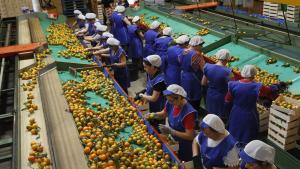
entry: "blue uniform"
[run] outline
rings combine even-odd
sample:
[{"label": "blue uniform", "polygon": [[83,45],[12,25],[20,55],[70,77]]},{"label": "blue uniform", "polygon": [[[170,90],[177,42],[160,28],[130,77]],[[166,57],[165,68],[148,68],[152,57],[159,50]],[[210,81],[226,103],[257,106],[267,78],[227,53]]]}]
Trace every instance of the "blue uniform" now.
[{"label": "blue uniform", "polygon": [[170,47],[169,47],[167,51],[166,65],[165,74],[165,81],[167,85],[168,86],[172,84],[176,84],[180,85],[181,81],[181,76],[180,72],[181,72],[180,64],[180,60],[182,56],[183,52],[184,49],[182,48],[178,45]]},{"label": "blue uniform", "polygon": [[79,29],[81,29],[85,27],[86,22],[84,20],[78,19],[76,21],[78,25]]},{"label": "blue uniform", "polygon": [[138,35],[138,33],[137,33],[139,29],[137,25],[130,25],[128,26],[129,40],[129,46],[128,53],[129,57],[136,59],[141,58],[142,58],[142,50],[143,48],[142,41]]},{"label": "blue uniform", "polygon": [[[164,82],[164,77],[162,73],[157,74],[154,78],[150,78],[148,74],[147,78],[146,93],[146,94],[151,96],[153,92],[153,86],[161,82]],[[162,110],[163,110],[165,104],[165,100],[162,93],[161,93],[159,97],[156,102],[149,102],[149,108],[150,112],[158,112]]]},{"label": "blue uniform", "polygon": [[213,167],[215,167],[226,168],[223,158],[227,155],[229,151],[233,149],[236,143],[235,139],[230,134],[223,139],[216,147],[208,147],[208,137],[207,137],[202,133],[204,132],[200,132],[198,137],[198,141],[200,149],[201,155],[203,161],[203,165],[204,165],[206,169],[213,169]]},{"label": "blue uniform", "polygon": [[155,39],[153,47],[155,51],[155,53],[161,57],[161,59],[162,63],[160,67],[163,72],[165,72],[166,63],[167,51],[169,46],[173,40],[173,38],[168,36],[163,36],[165,37],[162,37]]},{"label": "blue uniform", "polygon": [[201,96],[201,82],[203,74],[202,71],[199,70],[195,71],[192,66],[192,58],[196,53],[196,51],[192,50],[187,52],[184,51],[184,52],[181,58],[181,68],[182,72],[181,73],[181,85],[185,90],[187,93],[187,98],[191,101],[196,101],[196,100],[200,102]]},{"label": "blue uniform", "polygon": [[110,17],[111,23],[111,32],[114,36],[115,38],[116,36],[116,24],[115,26],[114,22],[113,18],[117,17],[115,16],[119,14],[117,13],[119,12],[113,11]]},{"label": "blue uniform", "polygon": [[[173,113],[174,109],[174,105],[167,102],[166,106],[166,110],[168,117],[168,121],[171,128],[177,131],[184,132],[185,132],[184,124],[183,122],[185,117],[192,113],[194,113],[194,117],[197,117],[197,111],[187,102],[182,108],[178,116],[174,117]],[[178,156],[180,160],[185,161],[191,161],[192,159],[192,140],[185,140],[181,138],[177,137],[174,136],[174,139],[179,142],[179,147]]]},{"label": "blue uniform", "polygon": [[156,38],[158,37],[159,33],[151,29],[149,29],[149,30],[145,32],[144,36],[145,42],[145,47],[143,49],[143,57],[146,58],[147,56],[155,54],[155,52],[153,46],[154,43]]},{"label": "blue uniform", "polygon": [[114,35],[115,38],[119,40],[121,45],[127,45],[129,41],[128,32],[127,27],[124,21],[122,20],[126,17],[123,14],[119,13],[112,15],[113,27],[111,27],[115,30],[112,32],[116,33]]},{"label": "blue uniform", "polygon": [[[114,73],[114,77],[115,79],[123,89],[126,93],[129,85],[128,76],[127,66],[125,67],[119,68],[121,67],[115,67],[114,65],[113,69]],[[125,52],[120,46],[118,50],[115,54],[113,54],[111,48],[110,51],[110,61],[112,64],[115,63],[120,63],[121,55],[126,53]]]},{"label": "blue uniform", "polygon": [[88,22],[87,24],[86,22],[86,25],[88,28],[86,36],[91,36],[95,34],[96,32],[96,28],[95,23]]},{"label": "blue uniform", "polygon": [[232,107],[229,118],[229,125],[228,130],[237,141],[246,144],[253,140],[257,138],[259,130],[259,116],[257,110],[256,104],[262,84],[254,82],[248,82],[232,81],[228,83],[228,89],[233,99],[232,103]]},{"label": "blue uniform", "polygon": [[228,82],[230,79],[230,75],[232,71],[231,69],[220,65],[206,63],[204,67],[204,74],[208,80],[208,86],[206,98],[206,108],[209,113],[212,113],[217,115],[220,117],[224,117],[223,113],[224,111],[224,106],[225,98],[228,88]]}]

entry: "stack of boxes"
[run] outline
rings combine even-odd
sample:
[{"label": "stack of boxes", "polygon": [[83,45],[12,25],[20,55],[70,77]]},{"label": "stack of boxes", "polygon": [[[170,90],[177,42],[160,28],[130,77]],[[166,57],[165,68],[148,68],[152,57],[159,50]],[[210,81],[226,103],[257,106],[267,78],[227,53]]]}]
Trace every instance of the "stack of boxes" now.
[{"label": "stack of boxes", "polygon": [[98,19],[102,21],[104,20],[103,11],[104,13],[103,9],[104,10],[102,3],[101,5],[101,0],[91,0],[91,5],[92,11],[96,14]]},{"label": "stack of boxes", "polygon": [[259,116],[259,122],[260,120],[259,125],[260,125],[259,128],[259,132],[264,132],[268,130],[269,119],[269,115],[270,113],[269,109],[268,109],[263,106],[259,104],[257,104],[257,109]]},{"label": "stack of boxes", "polygon": [[279,96],[276,100],[275,102],[279,103],[284,101],[293,105],[293,107],[287,108],[283,107],[273,103],[270,109],[269,125],[268,132],[268,139],[278,146],[284,150],[289,150],[295,148],[297,145],[296,140],[297,142],[298,136],[299,125],[300,115],[300,101],[287,97],[283,96]]},{"label": "stack of boxes", "polygon": [[[281,9],[281,5],[279,4],[268,2],[264,2],[263,9],[263,15],[274,18],[283,19],[284,19],[283,12]],[[286,18],[287,21],[292,22],[300,22],[300,7],[296,6],[288,5],[287,7],[287,11],[285,12]]]}]

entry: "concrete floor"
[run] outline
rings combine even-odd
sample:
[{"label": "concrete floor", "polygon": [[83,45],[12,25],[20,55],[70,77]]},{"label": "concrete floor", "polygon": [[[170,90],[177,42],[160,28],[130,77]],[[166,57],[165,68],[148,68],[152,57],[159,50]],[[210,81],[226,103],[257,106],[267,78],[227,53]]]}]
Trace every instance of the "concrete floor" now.
[{"label": "concrete floor", "polygon": [[128,88],[128,94],[129,96],[134,98],[135,97],[137,92],[139,92],[144,89],[146,88],[146,74],[144,71],[143,73],[141,72],[140,71],[138,76],[140,77],[135,81],[133,81],[129,84],[131,84],[130,88]]}]

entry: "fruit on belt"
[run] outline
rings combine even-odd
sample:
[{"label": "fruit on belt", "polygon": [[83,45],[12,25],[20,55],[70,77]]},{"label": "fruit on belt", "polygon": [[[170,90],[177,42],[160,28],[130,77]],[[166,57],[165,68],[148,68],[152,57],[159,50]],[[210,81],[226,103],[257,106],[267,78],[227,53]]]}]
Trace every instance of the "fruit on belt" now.
[{"label": "fruit on belt", "polygon": [[[103,168],[107,167],[124,168],[137,168],[141,167],[156,168],[177,168],[177,164],[172,164],[170,160],[170,156],[162,151],[162,146],[159,140],[148,132],[143,120],[139,118],[136,112],[137,111],[128,101],[124,96],[120,96],[113,86],[113,83],[110,79],[106,78],[102,72],[97,70],[85,70],[80,72],[80,77],[82,78],[82,82],[78,82],[73,80],[68,81],[63,84],[63,88],[64,94],[69,106],[70,111],[72,114],[80,136],[80,139],[84,147],[84,154],[88,157],[90,168]],[[101,107],[101,109],[97,111],[92,110],[91,108],[87,107],[87,98],[84,94],[89,91],[94,92],[109,101],[109,108]],[[128,139],[124,138],[117,139],[119,136],[120,131],[129,126],[132,128],[132,132]],[[133,144],[144,147],[142,148],[134,148]],[[94,106],[98,106],[95,102]]]}]

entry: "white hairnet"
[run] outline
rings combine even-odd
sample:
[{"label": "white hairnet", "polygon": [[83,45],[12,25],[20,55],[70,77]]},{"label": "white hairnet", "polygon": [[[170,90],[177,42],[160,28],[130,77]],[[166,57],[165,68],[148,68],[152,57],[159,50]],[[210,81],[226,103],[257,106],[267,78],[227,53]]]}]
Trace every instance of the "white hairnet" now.
[{"label": "white hairnet", "polygon": [[242,160],[246,162],[253,162],[258,161],[267,162],[271,164],[274,164],[275,153],[276,153],[274,148],[271,146],[259,140],[253,140],[246,145],[243,151],[241,151],[240,155]]},{"label": "white hairnet", "polygon": [[153,21],[150,26],[150,29],[155,29],[159,27],[161,23],[157,21]]},{"label": "white hairnet", "polygon": [[94,13],[86,13],[86,16],[85,14],[86,19],[95,19],[96,18],[96,14]]},{"label": "white hairnet", "polygon": [[245,78],[255,77],[254,76],[256,75],[257,71],[255,66],[253,65],[245,65],[242,70],[241,72],[241,76]]},{"label": "white hairnet", "polygon": [[171,86],[170,84],[164,92],[163,90],[163,94],[166,95],[164,96],[174,94],[179,95],[185,97],[187,96],[187,94],[183,87],[180,86],[176,84],[171,84]]},{"label": "white hairnet", "polygon": [[218,60],[229,60],[230,58],[230,54],[229,50],[225,49],[220,49],[218,52],[217,50],[216,57]]},{"label": "white hairnet", "polygon": [[120,5],[116,7],[116,11],[120,13],[121,13],[125,12],[126,8],[124,6]]},{"label": "white hairnet", "polygon": [[85,20],[85,16],[81,14],[79,14],[78,17],[78,19]]},{"label": "white hairnet", "polygon": [[134,16],[132,20],[133,24],[134,23],[140,20],[140,17],[138,16]]},{"label": "white hairnet", "polygon": [[189,37],[186,35],[182,35],[180,36],[174,41],[178,44],[184,44],[188,42],[189,42]]},{"label": "white hairnet", "polygon": [[78,15],[83,13],[79,10],[74,10],[74,12],[73,13]]},{"label": "white hairnet", "polygon": [[108,38],[107,40],[107,44],[111,45],[112,46],[119,46],[120,45],[120,41],[114,38]]},{"label": "white hairnet", "polygon": [[202,37],[200,36],[195,36],[191,38],[189,42],[189,45],[194,46],[200,45],[204,43],[204,41]]},{"label": "white hairnet", "polygon": [[96,30],[99,31],[103,32],[106,31],[107,31],[107,26],[105,25],[103,25],[98,22],[96,22],[95,27],[96,25]]},{"label": "white hairnet", "polygon": [[223,133],[223,135],[226,131],[225,126],[222,120],[217,115],[213,114],[209,114],[205,116],[202,121],[201,126],[201,127],[204,127],[208,126],[220,133]]},{"label": "white hairnet", "polygon": [[156,67],[160,67],[162,63],[161,58],[159,55],[151,55],[147,56],[144,60],[148,61],[151,65]]},{"label": "white hairnet", "polygon": [[102,38],[113,38],[113,34],[112,34],[108,32],[104,32],[102,35]]},{"label": "white hairnet", "polygon": [[165,27],[163,30],[163,35],[171,36],[172,32],[172,28],[170,27]]}]

